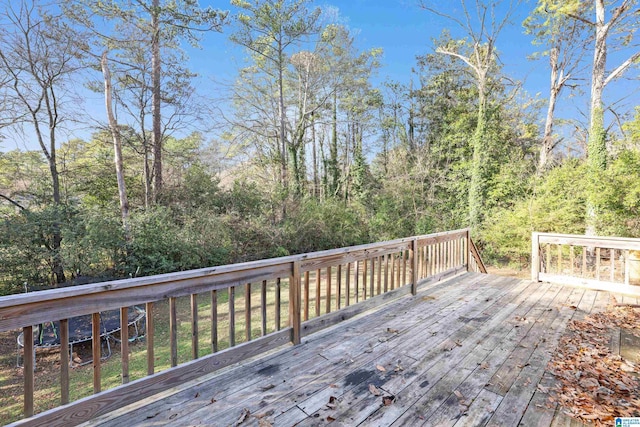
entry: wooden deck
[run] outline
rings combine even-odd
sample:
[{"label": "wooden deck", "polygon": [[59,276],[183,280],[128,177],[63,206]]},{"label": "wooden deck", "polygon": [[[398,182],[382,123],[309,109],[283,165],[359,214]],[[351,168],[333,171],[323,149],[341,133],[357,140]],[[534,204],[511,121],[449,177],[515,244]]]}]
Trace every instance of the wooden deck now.
[{"label": "wooden deck", "polygon": [[606,292],[476,273],[466,273],[451,280],[425,286],[414,296],[406,296],[305,338],[301,345],[284,348],[192,381],[93,420],[85,425],[115,426],[204,425],[224,426],[239,425],[309,426],[327,424],[349,426],[423,425],[434,426],[531,426],[570,425],[556,408],[547,406],[547,396],[539,391],[538,383],[548,386],[553,377],[545,373],[545,368],[568,321],[605,308],[611,296]]}]

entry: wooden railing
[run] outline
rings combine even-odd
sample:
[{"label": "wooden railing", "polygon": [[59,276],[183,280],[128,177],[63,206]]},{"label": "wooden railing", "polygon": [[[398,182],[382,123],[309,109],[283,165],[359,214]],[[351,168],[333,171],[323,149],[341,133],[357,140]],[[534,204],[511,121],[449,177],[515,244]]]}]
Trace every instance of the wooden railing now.
[{"label": "wooden railing", "polygon": [[640,295],[640,276],[640,239],[613,237],[590,237],[579,235],[574,235],[543,233],[533,232],[532,237],[532,280],[563,283],[584,286],[599,290]]},{"label": "wooden railing", "polygon": [[[122,280],[16,295],[0,298],[0,332],[22,329],[24,336],[24,417],[21,423],[32,425],[74,425],[247,358],[289,343],[298,344],[303,336],[341,321],[389,299],[416,292],[419,285],[444,279],[465,271],[486,271],[467,229],[299,255],[133,279]],[[146,310],[146,345],[135,345],[146,360],[146,376],[130,381],[130,351],[126,323],[122,327],[120,358],[122,385],[102,392],[99,313],[107,310],[120,309],[122,322],[127,322],[128,306],[144,306]],[[60,406],[34,415],[34,351],[33,326],[60,319]],[[70,375],[68,347],[69,340],[68,318],[92,313],[93,325],[93,394],[69,404]],[[156,373],[159,345],[168,356],[167,369]],[[156,330],[155,319],[168,317],[168,331]],[[187,336],[188,355],[179,351],[179,335]]]}]

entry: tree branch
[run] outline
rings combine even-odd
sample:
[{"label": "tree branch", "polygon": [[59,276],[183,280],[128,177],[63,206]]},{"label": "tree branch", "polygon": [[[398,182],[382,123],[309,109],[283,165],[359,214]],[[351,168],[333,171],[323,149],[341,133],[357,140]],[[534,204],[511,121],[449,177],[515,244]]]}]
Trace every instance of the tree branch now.
[{"label": "tree branch", "polygon": [[4,199],[22,210],[26,210],[27,209],[20,204],[9,197],[2,194],[0,194],[0,198]]},{"label": "tree branch", "polygon": [[640,58],[640,52],[637,52],[625,61],[619,66],[611,72],[604,82],[603,86],[606,86],[612,80],[616,78],[621,74],[633,63]]}]

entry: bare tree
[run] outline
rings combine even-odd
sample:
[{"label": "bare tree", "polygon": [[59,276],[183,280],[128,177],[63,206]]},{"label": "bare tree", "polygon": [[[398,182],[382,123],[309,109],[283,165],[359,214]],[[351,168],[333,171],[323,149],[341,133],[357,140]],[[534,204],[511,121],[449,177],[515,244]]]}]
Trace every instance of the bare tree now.
[{"label": "bare tree", "polygon": [[106,112],[108,118],[110,131],[112,136],[114,147],[114,160],[119,194],[122,222],[126,241],[130,241],[129,220],[129,205],[126,190],[126,186],[124,178],[122,154],[122,145],[120,132],[117,121],[113,113],[112,98],[112,90],[111,75],[108,65],[107,50],[102,54],[101,62],[101,66],[104,78],[104,91]]},{"label": "bare tree", "polygon": [[[83,39],[58,16],[48,14],[36,6],[35,2],[25,0],[18,2],[8,1],[3,3],[2,15],[10,25],[3,27],[0,34],[0,69],[9,77],[10,82],[7,86],[7,93],[18,110],[14,111],[2,110],[5,121],[8,114],[15,126],[30,126],[43,154],[47,160],[51,179],[53,204],[57,207],[62,205],[59,174],[56,153],[58,133],[64,121],[70,118],[61,108],[71,93],[70,86],[72,79],[82,67],[81,58],[86,47],[81,43]],[[63,261],[60,252],[62,237],[59,221],[53,221],[50,248],[52,254],[51,267],[56,283],[61,283],[66,280]]]},{"label": "bare tree", "polygon": [[538,173],[543,173],[547,169],[551,152],[560,141],[553,133],[555,109],[562,90],[578,77],[584,69],[583,55],[587,48],[590,39],[585,32],[586,28],[585,24],[577,20],[568,20],[560,14],[556,13],[561,4],[553,0],[539,0],[538,5],[524,23],[527,32],[535,37],[533,43],[541,46],[541,51],[533,57],[548,56],[550,72],[550,84],[546,117],[543,138],[540,150],[538,166]]}]

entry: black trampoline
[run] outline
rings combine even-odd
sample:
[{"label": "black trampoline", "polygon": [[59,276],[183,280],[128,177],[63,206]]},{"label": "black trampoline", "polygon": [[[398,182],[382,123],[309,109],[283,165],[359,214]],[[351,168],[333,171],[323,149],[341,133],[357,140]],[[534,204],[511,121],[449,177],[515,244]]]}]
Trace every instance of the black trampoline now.
[{"label": "black trampoline", "polygon": [[[121,328],[120,317],[120,310],[111,310],[100,313],[100,335],[105,346],[104,360],[111,355],[110,339],[119,342],[119,333]],[[92,340],[92,315],[84,315],[70,318],[68,322],[69,332],[69,353],[73,355],[73,346]],[[33,333],[34,349],[43,348],[54,348],[60,346],[60,321],[53,321],[44,323],[36,326]],[[144,336],[144,326],[145,312],[141,307],[133,306],[128,308],[128,325],[131,330],[128,341],[134,341]],[[18,351],[17,364],[20,367],[20,349],[24,347],[24,334],[20,333],[17,338]],[[93,362],[89,360],[77,365],[83,365]]]}]

